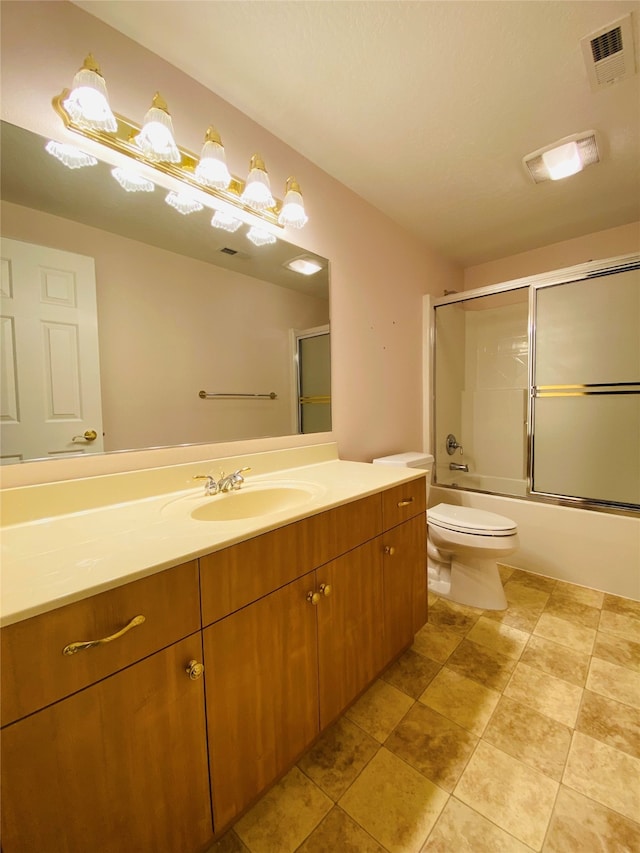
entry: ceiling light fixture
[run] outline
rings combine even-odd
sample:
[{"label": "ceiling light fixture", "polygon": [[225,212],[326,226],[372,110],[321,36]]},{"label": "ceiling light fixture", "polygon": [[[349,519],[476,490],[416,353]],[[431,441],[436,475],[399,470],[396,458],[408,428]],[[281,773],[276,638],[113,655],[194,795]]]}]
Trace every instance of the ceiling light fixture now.
[{"label": "ceiling light fixture", "polygon": [[165,199],[166,203],[170,205],[180,213],[186,215],[203,210],[203,205],[187,193],[179,193],[175,191],[170,191]]},{"label": "ceiling light fixture", "polygon": [[92,56],[88,56],[83,67],[75,77],[72,91],[65,90],[53,99],[53,107],[61,117],[67,130],[84,137],[89,153],[129,173],[128,165],[141,166],[145,174],[155,174],[154,182],[143,177],[119,174],[127,191],[151,191],[156,183],[182,196],[181,187],[187,189],[195,201],[217,212],[212,221],[212,225],[230,230],[238,227],[237,222],[256,227],[252,234],[263,245],[274,241],[286,226],[302,227],[307,221],[299,185],[292,177],[287,181],[284,204],[272,195],[269,178],[262,158],[255,154],[251,159],[249,173],[246,182],[230,173],[226,165],[225,151],[218,133],[212,126],[207,131],[200,157],[177,144],[174,138],[172,120],[165,102],[157,92],[141,126],[121,115],[111,112],[106,95],[106,84]]},{"label": "ceiling light fixture", "polygon": [[60,143],[54,140],[50,140],[45,146],[45,150],[69,168],[74,169],[97,165],[98,159],[84,152],[72,145],[65,143]]},{"label": "ceiling light fixture", "polygon": [[74,77],[71,91],[67,93],[63,106],[75,122],[81,126],[92,129],[113,132],[117,129],[117,122],[109,106],[106,85],[99,68],[92,55],[90,53],[85,59],[83,65]]},{"label": "ceiling light fixture", "polygon": [[219,135],[213,127],[209,127],[205,136],[205,140],[202,150],[200,160],[196,166],[195,173],[197,180],[206,186],[222,189],[226,189],[231,182],[232,178],[227,168],[225,152]]},{"label": "ceiling light fixture", "polygon": [[111,172],[113,176],[123,189],[129,192],[151,192],[155,190],[155,186],[152,181],[148,180],[131,169],[126,169],[119,167],[115,167]]},{"label": "ceiling light fixture", "polygon": [[264,162],[258,154],[254,154],[250,161],[249,172],[244,190],[241,196],[241,201],[253,209],[259,211],[274,207],[276,202],[271,193],[270,186],[270,182]]},{"label": "ceiling light fixture", "polygon": [[285,267],[297,273],[304,275],[312,275],[318,272],[323,268],[323,264],[316,259],[308,257],[299,257],[301,258],[296,258],[284,264]]},{"label": "ceiling light fixture", "polygon": [[530,177],[537,183],[551,180],[556,181],[578,173],[588,166],[599,162],[600,158],[595,131],[591,130],[565,138],[523,157],[523,163]]},{"label": "ceiling light fixture", "polygon": [[265,245],[276,243],[277,239],[273,234],[266,230],[257,226],[252,226],[247,233],[247,238],[258,247]]}]

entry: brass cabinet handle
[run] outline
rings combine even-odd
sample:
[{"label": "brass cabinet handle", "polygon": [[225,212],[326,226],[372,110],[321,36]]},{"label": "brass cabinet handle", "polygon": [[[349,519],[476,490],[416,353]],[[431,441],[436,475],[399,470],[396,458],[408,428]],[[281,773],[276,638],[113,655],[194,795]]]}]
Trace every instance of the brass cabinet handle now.
[{"label": "brass cabinet handle", "polygon": [[119,631],[111,635],[104,638],[92,641],[79,642],[71,643],[64,648],[62,653],[67,656],[75,654],[80,651],[111,642],[121,637],[131,629],[146,622],[144,615],[138,615],[131,620],[128,624]]},{"label": "brass cabinet handle", "polygon": [[332,591],[332,588],[330,584],[324,584],[324,583],[319,586],[320,593],[326,597],[330,596]]},{"label": "brass cabinet handle", "polygon": [[390,556],[394,555],[396,550],[394,546],[390,546],[388,545],[384,547],[384,553]]},{"label": "brass cabinet handle", "polygon": [[312,605],[317,606],[321,600],[321,596],[319,592],[309,591],[306,596],[306,600],[312,604]]},{"label": "brass cabinet handle", "polygon": [[400,500],[397,504],[398,507],[404,507],[409,505],[414,502],[414,497],[411,497],[407,499]]},{"label": "brass cabinet handle", "polygon": [[203,675],[204,669],[204,665],[198,662],[193,658],[189,663],[185,670],[191,680],[197,680]]}]

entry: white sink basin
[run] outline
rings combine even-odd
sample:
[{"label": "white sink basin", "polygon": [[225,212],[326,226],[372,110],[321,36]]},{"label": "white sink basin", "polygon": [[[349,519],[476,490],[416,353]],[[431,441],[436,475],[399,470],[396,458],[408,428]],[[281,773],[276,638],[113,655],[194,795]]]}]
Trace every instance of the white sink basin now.
[{"label": "white sink basin", "polygon": [[257,489],[246,488],[214,496],[191,511],[190,515],[193,519],[201,521],[226,521],[253,518],[297,507],[309,501],[314,495],[313,491],[304,488],[291,486],[272,486]]}]

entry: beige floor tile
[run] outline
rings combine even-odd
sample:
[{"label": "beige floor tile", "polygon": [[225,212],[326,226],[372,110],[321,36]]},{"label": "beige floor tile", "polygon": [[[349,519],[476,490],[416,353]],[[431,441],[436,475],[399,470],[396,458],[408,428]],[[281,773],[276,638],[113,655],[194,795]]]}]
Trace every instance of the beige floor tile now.
[{"label": "beige floor tile", "polygon": [[328,853],[332,851],[343,853],[387,853],[384,849],[339,807],[335,806],[308,838],[298,849],[297,853]]},{"label": "beige floor tile", "polygon": [[230,830],[218,841],[209,848],[205,853],[250,853],[247,847],[241,841],[233,830]]},{"label": "beige floor tile", "polygon": [[516,569],[512,575],[510,580],[516,583],[547,593],[551,593],[555,588],[557,583],[556,579],[551,578],[532,572]]},{"label": "beige floor tile", "polygon": [[412,649],[408,649],[393,665],[382,674],[382,679],[415,699],[419,697],[441,668],[441,664],[427,658]]},{"label": "beige floor tile", "polygon": [[600,609],[574,600],[573,598],[554,594],[550,598],[544,612],[585,628],[596,629],[598,628],[601,613]]},{"label": "beige floor tile", "polygon": [[577,730],[635,757],[640,759],[640,710],[621,703],[585,689],[576,727]]},{"label": "beige floor tile", "polygon": [[503,695],[483,735],[483,739],[510,755],[557,781],[561,780],[571,741],[571,729],[565,725]]},{"label": "beige floor tile", "polygon": [[592,656],[632,669],[637,672],[640,672],[640,643],[635,643],[617,636],[599,631],[598,630]]},{"label": "beige floor tile", "polygon": [[554,720],[568,726],[573,727],[576,721],[582,695],[583,689],[525,664],[519,662],[508,685],[504,691],[504,695],[538,711]]},{"label": "beige floor tile", "polygon": [[601,609],[604,601],[604,593],[597,590],[561,581],[558,581],[552,592],[552,598],[560,597],[573,599],[577,602]]},{"label": "beige floor tile", "polygon": [[596,633],[595,629],[576,625],[564,619],[548,613],[543,613],[540,617],[533,632],[537,636],[541,636],[547,639],[581,652],[591,653]]},{"label": "beige floor tile", "polygon": [[423,849],[423,853],[476,853],[528,853],[533,849],[524,844],[455,798],[451,796]]},{"label": "beige floor tile", "polygon": [[512,658],[519,658],[523,651],[529,638],[529,634],[500,622],[495,621],[482,616],[469,632],[466,637],[467,640],[497,651]]},{"label": "beige floor tile", "polygon": [[448,791],[452,791],[478,742],[477,737],[432,709],[417,702],[386,741],[385,748],[397,755],[440,787]]},{"label": "beige floor tile", "polygon": [[604,598],[603,609],[612,612],[633,617],[640,620],[640,601],[616,596],[607,593]]},{"label": "beige floor tile", "polygon": [[550,597],[550,591],[541,589],[526,583],[518,582],[515,574],[504,586],[505,594],[510,604],[518,604],[535,612],[541,612],[546,605]]},{"label": "beige floor tile", "polygon": [[520,659],[521,662],[581,687],[585,685],[589,669],[590,657],[588,653],[576,651],[541,637],[531,636],[527,645]]},{"label": "beige floor tile", "polygon": [[498,569],[501,580],[503,584],[514,574],[515,568],[511,566],[504,564],[498,563]]},{"label": "beige floor tile", "polygon": [[486,687],[449,669],[444,667],[421,696],[419,701],[476,735],[481,736],[500,698],[499,692]]},{"label": "beige floor tile", "polygon": [[635,643],[640,643],[640,620],[632,616],[603,609],[601,613],[599,630],[606,633],[615,635],[631,641]]},{"label": "beige floor tile", "polygon": [[483,611],[474,608],[470,608],[463,605],[458,605],[440,598],[437,603],[429,609],[428,622],[432,626],[453,632],[458,634],[465,635],[475,624]]},{"label": "beige floor tile", "polygon": [[517,660],[491,648],[464,639],[447,661],[446,667],[455,671],[459,674],[473,679],[486,686],[499,691],[504,689],[515,667]]},{"label": "beige floor tile", "polygon": [[640,814],[640,786],[636,783],[640,777],[640,760],[579,732],[574,732],[573,738],[562,783],[633,820]]},{"label": "beige floor tile", "polygon": [[561,786],[545,843],[542,853],[583,853],[631,853],[640,849],[640,825],[564,786]]},{"label": "beige floor tile", "polygon": [[333,800],[337,801],[377,751],[380,743],[344,716],[342,717],[321,736],[318,742],[298,761],[298,767]]},{"label": "beige floor tile", "polygon": [[533,631],[543,610],[543,606],[537,610],[533,610],[529,607],[525,605],[521,605],[516,602],[508,602],[508,609],[501,611],[486,611],[482,616],[498,623],[503,624],[521,631],[529,633]]},{"label": "beige floor tile", "polygon": [[414,643],[412,647],[414,651],[432,660],[443,664],[462,640],[462,636],[454,632],[439,628],[427,623],[418,632],[415,636]]},{"label": "beige floor tile", "polygon": [[534,849],[539,850],[542,845],[559,786],[557,782],[481,740],[453,793],[456,797],[500,827]]},{"label": "beige floor tile", "polygon": [[634,671],[597,658],[592,658],[589,673],[586,684],[587,689],[636,708],[640,708],[640,674]]},{"label": "beige floor tile", "polygon": [[333,802],[295,766],[282,780],[265,794],[248,813],[243,816],[234,826],[235,832],[252,853],[293,853],[320,822],[333,806]]},{"label": "beige floor tile", "polygon": [[413,704],[414,700],[401,691],[384,681],[378,679],[357,702],[346,711],[346,717],[356,724],[380,743],[384,741]]},{"label": "beige floor tile", "polygon": [[385,748],[381,748],[340,800],[339,805],[364,829],[391,853],[418,853],[446,803],[449,795]]}]

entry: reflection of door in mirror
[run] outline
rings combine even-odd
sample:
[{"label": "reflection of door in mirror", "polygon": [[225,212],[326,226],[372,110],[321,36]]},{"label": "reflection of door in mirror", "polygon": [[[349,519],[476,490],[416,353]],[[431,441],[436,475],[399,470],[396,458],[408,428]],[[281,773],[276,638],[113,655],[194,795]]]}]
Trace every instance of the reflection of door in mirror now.
[{"label": "reflection of door in mirror", "polygon": [[301,434],[327,431],[331,431],[331,375],[330,352],[330,336],[328,327],[324,327],[296,333],[298,381],[298,429]]},{"label": "reflection of door in mirror", "polygon": [[93,258],[18,241],[2,238],[2,323],[1,328],[2,374],[0,428],[2,462],[6,464],[22,460],[99,451],[103,449],[95,274]]}]

